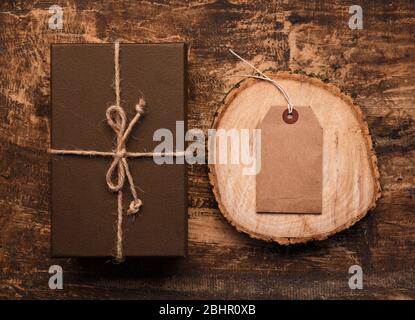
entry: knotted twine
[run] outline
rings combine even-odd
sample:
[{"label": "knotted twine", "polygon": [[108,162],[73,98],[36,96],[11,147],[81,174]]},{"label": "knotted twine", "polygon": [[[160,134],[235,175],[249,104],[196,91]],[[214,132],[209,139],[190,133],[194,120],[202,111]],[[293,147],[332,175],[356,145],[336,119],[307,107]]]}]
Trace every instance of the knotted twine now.
[{"label": "knotted twine", "polygon": [[109,190],[117,193],[117,200],[116,245],[116,251],[115,255],[116,261],[121,262],[123,259],[123,231],[122,227],[123,221],[123,190],[126,176],[130,187],[130,192],[133,198],[127,211],[127,215],[134,215],[138,213],[143,203],[138,197],[135,187],[134,180],[131,174],[127,160],[127,158],[159,157],[162,156],[183,156],[186,152],[164,152],[160,153],[148,152],[128,152],[126,149],[126,142],[135,124],[137,123],[144,111],[145,101],[143,97],[140,97],[138,102],[135,107],[136,114],[127,126],[127,117],[125,111],[121,106],[120,89],[119,41],[115,41],[114,47],[115,92],[116,98],[116,103],[105,110],[108,125],[112,128],[116,135],[116,142],[115,149],[111,152],[87,150],[48,149],[49,154],[60,155],[95,156],[110,157],[114,158],[106,174],[106,182]]}]

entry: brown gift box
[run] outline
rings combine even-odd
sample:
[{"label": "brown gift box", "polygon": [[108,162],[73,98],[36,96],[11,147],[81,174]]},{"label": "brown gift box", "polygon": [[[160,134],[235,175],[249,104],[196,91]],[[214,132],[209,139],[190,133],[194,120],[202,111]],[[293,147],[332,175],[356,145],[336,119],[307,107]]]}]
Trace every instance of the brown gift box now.
[{"label": "brown gift box", "polygon": [[[114,44],[58,44],[52,46],[51,60],[52,106],[51,148],[108,151],[114,150],[115,133],[107,123],[105,113],[107,108],[115,103],[114,78]],[[52,220],[51,244],[53,257],[83,257],[114,256],[116,243],[117,195],[108,189],[105,176],[114,158],[108,157],[66,155],[51,155],[51,198]],[[127,124],[135,113],[135,106],[141,94],[146,100],[145,114],[134,127],[127,141],[126,148],[128,152],[150,152],[161,142],[153,141],[153,133],[160,128],[170,129],[176,138],[176,121],[183,121],[186,130],[185,108],[186,102],[186,64],[187,50],[185,44],[120,44],[121,107],[127,112]],[[158,165],[151,158],[127,158],[129,168],[134,179],[139,198],[143,201],[143,205],[135,218],[124,215],[122,227],[123,231],[123,256],[185,256],[187,249],[187,184],[186,168],[184,164],[168,164]],[[124,212],[132,199],[126,182],[124,188]]]}]

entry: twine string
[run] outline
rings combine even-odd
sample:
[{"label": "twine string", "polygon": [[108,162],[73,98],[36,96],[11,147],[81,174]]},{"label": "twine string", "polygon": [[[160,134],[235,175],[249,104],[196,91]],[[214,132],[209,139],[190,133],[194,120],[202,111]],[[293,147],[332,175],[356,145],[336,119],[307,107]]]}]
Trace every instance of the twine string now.
[{"label": "twine string", "polygon": [[287,102],[287,107],[289,115],[293,112],[294,106],[290,97],[286,90],[274,80],[270,78],[261,71],[247,60],[243,58],[231,49],[228,50],[233,54],[233,55],[246,64],[252,68],[258,75],[244,74],[234,75],[237,76],[249,78],[253,78],[270,82],[272,84],[281,92]]}]

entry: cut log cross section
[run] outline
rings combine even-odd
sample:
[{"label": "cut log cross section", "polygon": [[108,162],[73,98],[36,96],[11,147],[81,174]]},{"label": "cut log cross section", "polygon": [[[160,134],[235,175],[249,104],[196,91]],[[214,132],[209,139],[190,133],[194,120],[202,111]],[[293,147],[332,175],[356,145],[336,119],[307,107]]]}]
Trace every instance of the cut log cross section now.
[{"label": "cut log cross section", "polygon": [[[310,105],[324,130],[323,147],[323,192],[322,215],[304,214],[262,214],[256,212],[255,175],[243,175],[243,165],[227,164],[209,164],[209,175],[215,196],[221,211],[228,221],[240,231],[247,233],[252,237],[268,241],[273,241],[283,244],[302,243],[312,240],[322,240],[333,234],[349,227],[365,216],[368,211],[373,208],[380,195],[379,174],[368,128],[359,107],[354,104],[351,98],[342,93],[336,87],[306,76],[286,73],[267,74],[276,81],[291,95],[294,105]],[[256,129],[272,105],[286,105],[284,98],[271,83],[255,79],[246,79],[229,92],[212,126],[216,129]],[[278,179],[277,171],[270,179]]]}]

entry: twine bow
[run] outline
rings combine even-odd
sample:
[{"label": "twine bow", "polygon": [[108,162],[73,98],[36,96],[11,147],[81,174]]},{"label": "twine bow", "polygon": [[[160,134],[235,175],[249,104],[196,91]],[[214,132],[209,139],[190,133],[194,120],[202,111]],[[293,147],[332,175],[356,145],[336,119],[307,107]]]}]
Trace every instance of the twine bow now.
[{"label": "twine bow", "polygon": [[[137,213],[140,209],[142,202],[138,197],[135,188],[134,181],[128,166],[126,147],[125,148],[126,141],[132,129],[139,119],[143,111],[143,107],[145,106],[145,102],[143,98],[141,98],[135,108],[136,114],[126,129],[126,123],[127,121],[125,111],[120,106],[116,105],[109,107],[106,111],[107,122],[116,134],[117,141],[112,162],[106,174],[106,181],[110,190],[114,192],[119,192],[122,190],[125,183],[125,177],[127,177],[133,199],[130,204],[126,214],[131,215]],[[115,174],[115,170],[117,170],[117,180],[114,182]]]}]

